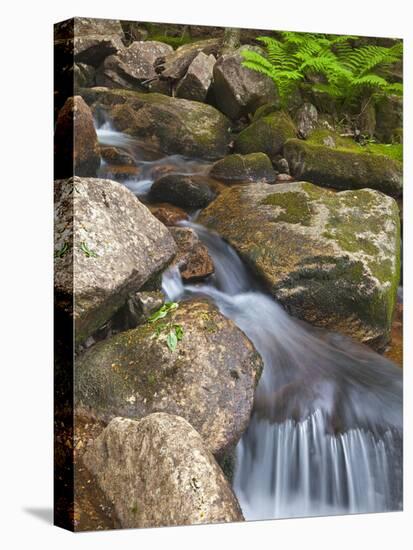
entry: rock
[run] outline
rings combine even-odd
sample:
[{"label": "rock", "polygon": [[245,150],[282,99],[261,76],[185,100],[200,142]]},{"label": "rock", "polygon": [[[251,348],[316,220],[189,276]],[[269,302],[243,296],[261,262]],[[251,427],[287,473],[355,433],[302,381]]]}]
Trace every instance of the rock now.
[{"label": "rock", "polygon": [[139,292],[135,292],[130,295],[124,307],[125,311],[123,312],[127,318],[126,322],[128,327],[134,327],[147,321],[152,314],[161,308],[165,301],[163,293],[160,291],[143,291]]},{"label": "rock", "polygon": [[384,96],[376,101],[375,109],[376,111],[375,115],[376,119],[375,136],[381,141],[387,143],[403,143],[400,139],[400,131],[403,127],[403,98],[396,96]]},{"label": "rock", "polygon": [[279,101],[275,101],[267,103],[266,103],[260,106],[255,112],[252,118],[252,122],[258,121],[257,120],[275,112],[280,112],[280,106]]},{"label": "rock", "polygon": [[270,101],[277,99],[277,94],[275,86],[272,80],[268,77],[243,66],[242,64],[243,58],[241,54],[241,50],[252,49],[257,49],[250,46],[243,46],[236,51],[230,54],[225,54],[220,57],[215,65],[213,74],[214,80],[212,88],[213,89],[215,101],[219,109],[231,119],[236,119],[242,116],[255,111],[261,105]]},{"label": "rock", "polygon": [[205,101],[213,76],[213,70],[216,60],[214,56],[200,52],[191,63],[185,76],[181,79],[176,88],[176,96],[186,99],[197,101]]},{"label": "rock", "polygon": [[274,166],[277,171],[282,174],[290,174],[290,172],[288,162],[286,159],[280,156],[274,163]]},{"label": "rock", "polygon": [[106,57],[119,51],[124,48],[123,42],[124,34],[119,21],[115,20],[96,19],[88,18],[74,18],[57,25],[57,29],[55,29],[55,52],[56,58],[64,59],[69,62],[74,57],[75,61],[98,67]]},{"label": "rock", "polygon": [[177,81],[183,77],[191,64],[198,55],[201,52],[208,56],[212,54],[212,55],[216,56],[220,48],[221,40],[214,38],[208,40],[204,40],[183,45],[178,48],[172,53],[159,60],[157,67],[157,71],[162,79],[174,80]]},{"label": "rock", "polygon": [[113,88],[140,89],[147,87],[144,83],[157,77],[154,66],[156,60],[161,57],[167,55],[173,51],[172,47],[161,42],[153,41],[139,42],[137,41],[132,43],[129,47],[123,49],[116,55],[112,55],[106,58],[98,74],[97,83],[100,86],[105,86]]},{"label": "rock", "polygon": [[113,504],[121,528],[154,527],[237,521],[243,521],[242,512],[229,484],[214,458],[196,431],[182,417],[156,412],[139,421],[116,417],[86,450],[83,460],[90,472],[95,475],[99,487]]},{"label": "rock", "polygon": [[69,97],[59,112],[55,128],[54,144],[55,162],[55,173],[57,178],[70,177],[75,174],[81,176],[95,176],[100,164],[100,156],[97,136],[91,111],[88,106],[80,96]]},{"label": "rock", "polygon": [[187,207],[200,208],[204,207],[208,204],[215,198],[215,194],[210,188],[208,184],[208,178],[203,176],[175,174],[171,174],[162,177],[154,182],[150,191],[150,198],[154,201],[165,201],[181,207]]},{"label": "rock", "polygon": [[395,197],[402,195],[402,165],[399,161],[380,155],[373,154],[342,148],[333,148],[294,139],[288,141],[284,147],[284,156],[288,161],[291,173],[296,179],[303,179],[319,185],[341,189],[354,189],[369,188],[378,190]]},{"label": "rock", "polygon": [[287,114],[280,112],[275,112],[258,119],[253,122],[236,137],[234,148],[235,152],[245,154],[260,152],[266,153],[272,160],[281,153],[284,145],[287,140],[296,136],[296,129],[291,119]]},{"label": "rock", "polygon": [[274,297],[292,314],[315,325],[347,334],[378,349],[383,348],[388,341],[400,271],[400,242],[398,209],[396,201],[379,192],[369,189],[336,193],[307,183],[299,182],[273,186],[264,184],[232,187],[200,214],[199,222],[216,231],[233,246],[264,280]]},{"label": "rock", "polygon": [[290,175],[286,173],[281,173],[276,175],[276,182],[279,183],[285,183],[294,181],[294,178]]},{"label": "rock", "polygon": [[271,184],[275,179],[275,173],[270,160],[266,154],[262,153],[253,153],[246,155],[235,154],[226,156],[225,158],[216,162],[210,170],[210,176],[219,180],[226,181],[251,182],[256,181],[263,181]]},{"label": "rock", "polygon": [[201,242],[193,229],[186,227],[172,227],[170,230],[178,246],[178,253],[173,263],[178,266],[183,280],[187,282],[196,282],[206,278],[214,273],[214,265],[208,251],[207,247]]},{"label": "rock", "polygon": [[153,215],[162,222],[165,226],[175,226],[178,222],[189,219],[188,215],[185,211],[178,207],[175,207],[171,205],[161,206],[151,210]]},{"label": "rock", "polygon": [[101,157],[109,164],[132,166],[136,166],[135,160],[132,155],[121,149],[116,147],[106,146],[102,147],[101,145],[100,150]]},{"label": "rock", "polygon": [[[221,315],[211,303],[204,301],[185,301],[163,318],[117,335],[92,347],[80,357],[76,364],[75,392],[77,407],[89,414],[107,422],[117,416],[138,419],[154,412],[166,412],[184,417],[201,435],[212,452],[218,455],[235,445],[248,425],[253,404],[254,392],[262,367],[262,362],[252,344],[240,329],[230,320]],[[167,345],[167,335],[178,326],[183,336],[172,352]]]},{"label": "rock", "polygon": [[299,133],[303,138],[307,138],[310,133],[317,127],[318,119],[318,112],[315,106],[310,103],[306,102],[296,111],[295,116],[295,122]]},{"label": "rock", "polygon": [[75,299],[74,312],[76,342],[80,343],[105,323],[125,302],[130,293],[138,290],[147,282],[154,279],[173,258],[176,251],[176,245],[169,232],[125,186],[110,180],[77,177],[66,180],[55,181],[55,290],[62,305]]},{"label": "rock", "polygon": [[83,63],[75,63],[73,66],[73,86],[75,90],[86,87],[91,87],[95,85],[95,74],[96,72],[94,67],[90,65]]},{"label": "rock", "polygon": [[94,103],[106,109],[116,129],[127,133],[145,141],[146,145],[166,154],[180,154],[191,157],[209,160],[214,160],[224,157],[228,150],[230,139],[229,129],[230,125],[228,119],[213,107],[199,102],[176,98],[154,93],[141,93],[128,90],[112,90],[105,88],[90,88],[82,91],[86,100],[90,104]]}]

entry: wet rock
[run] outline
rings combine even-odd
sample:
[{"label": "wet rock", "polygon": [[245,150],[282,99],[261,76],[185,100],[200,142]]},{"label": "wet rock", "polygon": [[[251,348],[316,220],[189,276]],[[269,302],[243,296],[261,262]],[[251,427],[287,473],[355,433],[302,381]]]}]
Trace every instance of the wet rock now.
[{"label": "wet rock", "polygon": [[197,101],[204,101],[206,97],[213,78],[213,70],[216,60],[213,55],[207,55],[202,52],[200,52],[191,63],[185,76],[181,79],[176,88],[176,96],[186,99]]},{"label": "wet rock", "polygon": [[106,163],[110,164],[131,166],[135,166],[135,161],[132,155],[123,150],[119,148],[107,146],[101,147],[100,146],[100,152],[101,156]]},{"label": "wet rock", "polygon": [[318,112],[315,106],[308,102],[305,102],[297,111],[295,114],[295,122],[299,133],[303,138],[307,138],[310,133],[317,127],[318,121]]},{"label": "wet rock", "polygon": [[195,101],[171,97],[155,93],[141,93],[128,90],[113,90],[105,88],[82,89],[83,98],[90,104],[95,103],[101,107],[106,109],[116,129],[127,133],[145,141],[147,146],[167,154],[181,154],[189,157],[210,160],[215,160],[224,156],[228,150],[230,139],[229,129],[230,125],[228,119],[212,106]]},{"label": "wet rock", "polygon": [[402,163],[384,156],[338,147],[334,148],[296,139],[291,139],[284,145],[284,156],[288,161],[292,175],[297,179],[303,179],[319,185],[341,189],[354,189],[369,188],[378,190],[395,197],[402,195]]},{"label": "wet rock", "polygon": [[178,207],[170,206],[162,206],[151,209],[153,215],[162,222],[165,226],[175,226],[178,222],[189,219],[188,214],[183,210]]},{"label": "wet rock", "polygon": [[169,232],[125,186],[110,180],[77,177],[55,182],[55,230],[56,234],[55,251],[55,288],[62,305],[75,299],[74,312],[76,342],[80,343],[105,323],[125,302],[130,293],[138,290],[146,283],[156,277],[175,255],[176,245]]},{"label": "wet rock", "polygon": [[162,79],[166,79],[174,81],[180,80],[185,74],[191,64],[198,55],[201,52],[208,56],[212,54],[212,55],[216,56],[220,48],[221,40],[213,38],[214,39],[204,40],[183,45],[178,48],[172,53],[158,60],[157,69],[156,69]]},{"label": "wet rock", "polygon": [[282,151],[283,147],[287,140],[296,136],[296,129],[290,117],[286,114],[282,112],[274,112],[253,122],[244,130],[240,132],[235,141],[234,148],[235,152],[245,154],[260,152],[266,153],[273,161]]},{"label": "wet rock", "polygon": [[208,179],[203,176],[194,176],[178,174],[171,174],[162,177],[153,183],[150,192],[150,198],[154,201],[165,201],[181,207],[187,207],[200,208],[204,207],[212,201],[215,197],[215,193],[210,189]]},{"label": "wet rock", "polygon": [[55,128],[55,135],[54,139],[55,151],[55,173],[57,178],[69,177],[75,174],[81,176],[95,176],[100,164],[100,156],[97,136],[91,111],[88,106],[80,96],[69,97],[59,112]]},{"label": "wet rock", "polygon": [[[162,318],[139,326],[135,329],[120,333],[108,340],[98,343],[83,354],[76,364],[75,390],[77,407],[85,409],[85,413],[107,421],[117,416],[122,416],[135,419],[143,417],[154,412],[166,412],[184,417],[201,435],[214,454],[218,454],[235,445],[248,424],[253,404],[254,390],[262,369],[262,362],[250,341],[234,323],[220,314],[211,303],[204,301],[185,301]],[[168,335],[178,327],[181,337],[172,352],[168,344]]]},{"label": "wet rock", "polygon": [[176,242],[178,247],[178,253],[174,260],[174,264],[178,266],[183,280],[189,282],[194,282],[202,280],[213,274],[214,270],[214,266],[206,246],[201,243],[197,235],[193,229],[186,227],[172,227],[170,231]]},{"label": "wet rock", "polygon": [[139,42],[137,41],[132,43],[129,47],[122,49],[117,55],[113,55],[106,58],[97,76],[97,84],[100,86],[105,86],[113,88],[140,89],[147,87],[145,83],[157,77],[154,66],[155,62],[158,58],[166,55],[173,51],[172,47],[166,44],[155,41],[146,41]]},{"label": "wet rock", "polygon": [[219,109],[231,119],[236,119],[242,116],[255,111],[261,105],[277,98],[276,89],[272,80],[266,76],[243,66],[242,64],[243,58],[241,54],[242,50],[254,48],[250,46],[243,46],[236,51],[230,54],[225,54],[220,57],[214,67],[214,75],[213,89],[215,101]]},{"label": "wet rock", "polygon": [[383,348],[389,338],[400,270],[400,242],[398,209],[396,201],[379,192],[369,189],[336,193],[307,183],[299,182],[273,186],[262,184],[232,187],[200,214],[199,221],[217,232],[232,245],[265,281],[274,297],[292,314],[315,325],[347,334],[378,349]]},{"label": "wet rock", "polygon": [[235,181],[242,182],[263,181],[271,184],[275,179],[275,172],[268,156],[263,153],[253,153],[246,155],[235,154],[227,156],[223,159],[215,163],[211,169],[210,176],[223,181]]},{"label": "wet rock", "polygon": [[200,436],[187,421],[178,416],[156,412],[139,421],[116,417],[105,429],[87,450],[84,456],[84,463],[95,476],[99,487],[113,505],[122,528],[153,527],[236,521],[243,521],[242,512],[229,484],[221,470]]}]

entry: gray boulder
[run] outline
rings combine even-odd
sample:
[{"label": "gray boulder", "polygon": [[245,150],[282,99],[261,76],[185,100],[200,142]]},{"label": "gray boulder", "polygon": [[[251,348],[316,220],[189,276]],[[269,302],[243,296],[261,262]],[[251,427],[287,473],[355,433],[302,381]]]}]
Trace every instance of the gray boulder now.
[{"label": "gray boulder", "polygon": [[213,77],[214,77],[213,89],[215,101],[219,109],[231,119],[236,119],[246,114],[254,112],[257,108],[265,103],[276,100],[277,96],[276,89],[272,80],[266,76],[243,66],[242,63],[243,59],[240,52],[248,48],[247,46],[243,46],[233,53],[229,54],[225,54],[220,57],[214,67]]},{"label": "gray boulder", "polygon": [[[250,341],[232,321],[226,318],[208,301],[183,301],[176,310],[172,308],[165,316],[96,344],[76,361],[75,394],[77,410],[83,410],[85,415],[96,417],[106,422],[117,416],[139,419],[154,412],[166,412],[184,417],[201,435],[214,454],[221,455],[236,444],[247,426],[253,405],[254,391],[262,370],[262,362]],[[180,339],[172,342],[170,333],[178,334]]]},{"label": "gray boulder", "polygon": [[274,297],[292,314],[315,325],[347,334],[378,349],[382,349],[389,340],[400,272],[400,231],[397,201],[379,192],[369,189],[336,193],[307,183],[299,182],[272,186],[260,183],[230,188],[201,213],[198,221],[217,232],[230,243],[264,280]]},{"label": "gray boulder", "polygon": [[197,101],[204,101],[206,97],[213,78],[213,70],[216,60],[212,54],[210,55],[200,52],[191,63],[186,74],[179,82],[176,88],[176,96],[186,99]]},{"label": "gray boulder", "polygon": [[207,56],[212,55],[216,56],[218,54],[221,44],[221,40],[214,38],[210,39],[183,45],[179,47],[172,53],[158,60],[157,67],[157,71],[162,79],[177,81],[182,78],[195,58],[202,52]]},{"label": "gray boulder", "polygon": [[209,179],[203,176],[176,174],[171,174],[162,177],[155,181],[152,186],[150,192],[150,198],[155,202],[168,202],[177,206],[186,207],[200,208],[204,207],[212,201],[216,195],[209,186]]},{"label": "gray boulder", "polygon": [[252,153],[245,155],[233,154],[227,156],[223,159],[216,162],[212,167],[209,174],[212,177],[225,182],[244,182],[261,181],[271,183],[275,181],[275,172],[268,156],[264,153]]},{"label": "gray boulder", "polygon": [[106,322],[124,303],[129,293],[139,290],[145,283],[159,274],[173,258],[176,252],[176,245],[170,233],[125,186],[110,180],[77,177],[66,180],[55,181],[55,287],[59,304],[63,307],[74,300],[75,339],[77,343],[81,342]]},{"label": "gray boulder", "polygon": [[146,86],[147,82],[157,77],[154,66],[157,59],[173,51],[172,47],[164,43],[153,41],[135,41],[128,47],[123,49],[116,55],[112,55],[106,58],[97,75],[97,84],[100,86],[106,86],[112,88],[141,89]]},{"label": "gray boulder", "polygon": [[305,102],[296,112],[294,117],[298,132],[303,138],[307,138],[312,131],[317,127],[318,121],[318,112],[315,106],[308,102]]},{"label": "gray boulder", "polygon": [[121,528],[152,527],[238,521],[243,521],[242,512],[230,486],[212,455],[197,432],[183,418],[163,413],[150,414],[139,422],[123,418],[115,418],[85,452],[84,463],[95,476],[99,487],[113,505]]}]

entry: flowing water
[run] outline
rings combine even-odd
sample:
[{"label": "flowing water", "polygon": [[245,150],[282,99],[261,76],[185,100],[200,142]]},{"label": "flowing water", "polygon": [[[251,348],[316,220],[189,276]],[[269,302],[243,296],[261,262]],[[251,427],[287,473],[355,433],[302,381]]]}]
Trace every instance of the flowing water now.
[{"label": "flowing water", "polygon": [[[208,248],[215,264],[215,274],[205,283],[197,285],[183,285],[179,272],[176,268],[165,271],[163,278],[163,290],[170,300],[180,300],[196,295],[205,296],[214,301],[221,312],[235,322],[253,342],[264,361],[264,370],[256,391],[254,409],[249,426],[236,449],[236,464],[233,485],[246,519],[256,519],[398,510],[402,508],[402,371],[388,360],[347,337],[315,328],[289,316],[277,302],[267,294],[233,249],[217,235],[198,225],[190,223]],[[171,158],[177,171],[187,173],[205,167],[177,156]],[[128,137],[106,129],[106,134],[99,132],[99,138],[130,150],[135,146],[119,142]],[[135,190],[143,180],[142,175],[135,178]],[[145,193],[153,181],[149,172]],[[149,162],[151,169],[165,159]]]}]

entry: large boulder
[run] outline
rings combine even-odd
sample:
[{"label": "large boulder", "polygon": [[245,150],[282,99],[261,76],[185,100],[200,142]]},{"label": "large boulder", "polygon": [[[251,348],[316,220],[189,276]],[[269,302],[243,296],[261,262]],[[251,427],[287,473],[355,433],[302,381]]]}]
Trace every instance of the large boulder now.
[{"label": "large boulder", "polygon": [[55,54],[57,59],[68,61],[74,57],[75,61],[85,63],[97,67],[109,55],[114,54],[123,49],[123,44],[124,34],[120,22],[117,20],[82,18],[76,18],[57,24],[55,28]]},{"label": "large boulder", "polygon": [[100,488],[114,507],[121,528],[153,527],[237,521],[243,521],[241,509],[223,473],[198,433],[181,417],[162,413],[156,413],[138,421],[115,417],[86,451],[83,460],[90,472],[94,474]]},{"label": "large boulder", "polygon": [[276,174],[269,158],[265,153],[251,153],[246,155],[235,154],[229,155],[215,163],[209,172],[210,176],[219,180],[227,182],[245,182],[262,181],[268,183],[274,182]]},{"label": "large boulder", "polygon": [[162,79],[176,81],[182,78],[195,58],[202,52],[206,55],[217,55],[221,45],[221,39],[211,38],[213,39],[204,40],[183,45],[179,47],[173,52],[163,58],[159,59],[157,65],[157,71]]},{"label": "large boulder", "polygon": [[155,41],[135,41],[128,47],[123,49],[116,55],[112,55],[106,58],[97,76],[97,84],[101,86],[105,86],[113,88],[139,89],[144,87],[144,83],[157,77],[154,66],[157,59],[173,51],[172,47],[166,44]]},{"label": "large boulder", "polygon": [[221,55],[214,67],[214,79],[213,86],[214,98],[218,108],[230,118],[235,119],[247,114],[255,111],[260,105],[277,99],[277,93],[273,82],[269,77],[247,68],[242,65],[243,58],[241,54],[242,50],[248,49],[248,46],[244,46],[232,53]]},{"label": "large boulder", "polygon": [[297,131],[290,117],[286,114],[282,112],[273,112],[254,121],[249,126],[239,133],[235,141],[234,149],[236,153],[246,154],[259,152],[266,153],[273,162],[281,152],[286,141],[296,136]]},{"label": "large boulder", "polygon": [[98,141],[92,114],[89,107],[80,96],[75,96],[67,99],[63,106],[60,110],[56,121],[54,141],[55,165],[55,176],[58,178],[70,177],[74,175],[85,176],[95,176],[100,164],[100,155]]},{"label": "large boulder", "polygon": [[200,52],[191,63],[186,74],[179,82],[176,88],[176,96],[183,98],[201,102],[205,100],[213,78],[213,70],[216,60],[212,54],[210,55]]},{"label": "large boulder", "polygon": [[77,177],[66,180],[55,181],[55,285],[58,301],[63,307],[74,300],[75,342],[81,342],[106,322],[124,303],[129,293],[138,290],[149,280],[153,280],[174,257],[177,247],[167,228],[153,216],[145,206],[125,186],[110,180]]},{"label": "large boulder", "polygon": [[384,96],[376,100],[375,107],[375,117],[376,121],[375,130],[375,136],[381,141],[388,143],[394,142],[398,143],[402,142],[403,114],[403,98],[396,96]]},{"label": "large boulder", "polygon": [[[75,393],[77,408],[106,422],[117,416],[122,416],[135,419],[143,417],[154,412],[166,412],[184,417],[201,435],[214,454],[220,455],[235,445],[248,425],[253,404],[254,392],[262,367],[262,362],[250,341],[234,323],[219,313],[215,306],[205,301],[185,301],[176,309],[171,308],[166,316],[119,334],[90,348],[76,363]],[[180,340],[170,341],[170,334],[177,330]]]},{"label": "large boulder", "polygon": [[267,284],[273,296],[292,314],[315,325],[348,334],[381,350],[389,340],[400,270],[400,241],[398,207],[395,200],[379,192],[369,189],[336,193],[307,183],[299,182],[273,186],[265,184],[232,187],[218,197],[200,216],[199,221],[217,232],[234,247]]},{"label": "large boulder", "polygon": [[291,173],[295,178],[309,181],[318,185],[342,189],[356,189],[369,188],[378,190],[394,197],[399,197],[402,193],[402,164],[398,161],[382,155],[368,153],[351,149],[321,145],[297,139],[291,139],[284,145],[284,156],[288,161]]},{"label": "large boulder", "polygon": [[216,196],[210,187],[208,178],[203,176],[179,174],[170,174],[160,178],[153,183],[150,192],[150,196],[151,200],[160,202],[164,201],[179,206],[183,207],[202,208],[209,204]]},{"label": "large boulder", "polygon": [[178,154],[210,160],[215,160],[224,156],[228,150],[230,139],[230,124],[227,118],[212,106],[195,101],[171,97],[156,93],[142,93],[129,90],[117,90],[99,87],[82,90],[83,97],[90,104],[94,103],[98,106],[105,108],[116,129],[127,133],[145,141],[147,145],[166,154]]}]

